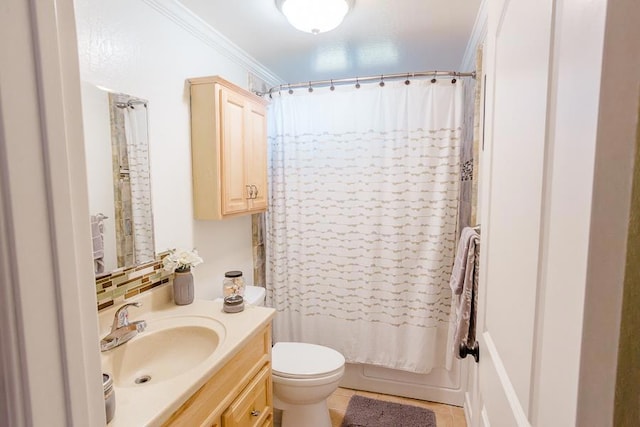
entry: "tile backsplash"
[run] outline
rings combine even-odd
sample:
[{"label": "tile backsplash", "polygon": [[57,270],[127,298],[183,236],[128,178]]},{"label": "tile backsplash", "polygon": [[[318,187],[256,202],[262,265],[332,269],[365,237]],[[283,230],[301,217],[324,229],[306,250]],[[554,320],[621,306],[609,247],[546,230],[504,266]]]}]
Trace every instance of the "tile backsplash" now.
[{"label": "tile backsplash", "polygon": [[168,283],[173,279],[174,273],[163,270],[162,260],[169,252],[165,252],[157,255],[155,260],[149,262],[141,265],[116,271],[96,278],[97,307],[98,311],[105,309],[119,303],[164,284]]}]

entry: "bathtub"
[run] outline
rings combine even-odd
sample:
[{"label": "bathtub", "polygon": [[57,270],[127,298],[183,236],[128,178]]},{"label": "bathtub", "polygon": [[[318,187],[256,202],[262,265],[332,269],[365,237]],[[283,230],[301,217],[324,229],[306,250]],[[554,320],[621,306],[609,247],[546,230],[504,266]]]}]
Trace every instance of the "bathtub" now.
[{"label": "bathtub", "polygon": [[451,371],[443,368],[435,368],[427,374],[418,374],[410,372],[363,364],[346,363],[344,376],[340,384],[341,387],[431,401],[452,405],[461,406],[465,403],[465,396],[468,381],[467,364],[459,360],[455,360]]}]

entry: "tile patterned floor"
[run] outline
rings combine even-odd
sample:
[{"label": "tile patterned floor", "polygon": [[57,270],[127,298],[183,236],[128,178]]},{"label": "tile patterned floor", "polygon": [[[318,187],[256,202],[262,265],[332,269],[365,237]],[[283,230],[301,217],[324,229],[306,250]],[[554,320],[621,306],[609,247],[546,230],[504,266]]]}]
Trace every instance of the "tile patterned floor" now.
[{"label": "tile patterned floor", "polygon": [[[354,394],[382,400],[423,407],[432,410],[436,416],[437,427],[467,427],[463,408],[432,402],[406,398],[395,396],[343,388],[338,388],[327,400],[333,427],[340,427],[350,399]],[[278,414],[276,414],[276,420],[278,420]]]}]

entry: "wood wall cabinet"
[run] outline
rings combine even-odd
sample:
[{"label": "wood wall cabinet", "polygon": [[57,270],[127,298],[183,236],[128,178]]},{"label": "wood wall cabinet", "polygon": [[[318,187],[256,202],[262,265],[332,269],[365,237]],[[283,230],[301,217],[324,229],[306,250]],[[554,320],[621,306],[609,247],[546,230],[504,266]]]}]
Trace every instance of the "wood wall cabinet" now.
[{"label": "wood wall cabinet", "polygon": [[267,145],[266,110],[267,101],[219,77],[189,78],[191,98],[191,131],[192,165],[194,197],[194,214],[197,219],[220,219],[265,211],[267,207]]},{"label": "wood wall cabinet", "polygon": [[244,347],[215,374],[195,393],[165,422],[163,426],[206,427],[267,427],[273,425],[271,361],[271,326],[269,325],[251,338]]}]

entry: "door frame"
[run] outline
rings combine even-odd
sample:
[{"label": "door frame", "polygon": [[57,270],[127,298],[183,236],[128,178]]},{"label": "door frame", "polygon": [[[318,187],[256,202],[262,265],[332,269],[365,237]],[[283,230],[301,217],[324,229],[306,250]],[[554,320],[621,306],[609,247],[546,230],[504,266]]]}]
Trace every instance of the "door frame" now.
[{"label": "door frame", "polygon": [[73,0],[28,1],[4,0],[0,14],[0,190],[0,321],[3,326],[0,330],[0,379],[2,386],[0,425],[62,425],[73,426],[104,425],[104,402],[101,382],[94,277],[92,269],[90,229],[82,125],[78,55]]}]

